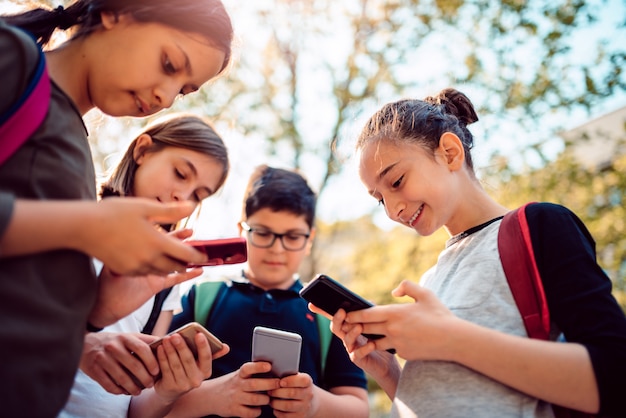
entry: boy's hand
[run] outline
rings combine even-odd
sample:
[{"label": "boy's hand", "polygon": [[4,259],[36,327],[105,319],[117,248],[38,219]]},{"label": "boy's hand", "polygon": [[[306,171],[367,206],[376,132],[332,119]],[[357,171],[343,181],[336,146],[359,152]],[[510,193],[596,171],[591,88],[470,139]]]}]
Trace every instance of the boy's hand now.
[{"label": "boy's hand", "polygon": [[310,375],[303,373],[299,373],[295,375],[285,377],[280,380],[280,388],[267,392],[271,397],[270,406],[274,409],[274,414],[277,418],[284,417],[310,417],[315,416],[319,406],[317,399],[314,395],[314,386]]},{"label": "boy's hand", "polygon": [[219,380],[220,394],[223,401],[218,404],[214,404],[214,414],[221,416],[255,417],[261,413],[260,406],[270,404],[270,397],[266,392],[276,389],[280,387],[280,382],[278,378],[257,378],[252,376],[271,371],[271,364],[267,362],[249,362],[243,364],[240,369],[215,379],[217,385]]}]

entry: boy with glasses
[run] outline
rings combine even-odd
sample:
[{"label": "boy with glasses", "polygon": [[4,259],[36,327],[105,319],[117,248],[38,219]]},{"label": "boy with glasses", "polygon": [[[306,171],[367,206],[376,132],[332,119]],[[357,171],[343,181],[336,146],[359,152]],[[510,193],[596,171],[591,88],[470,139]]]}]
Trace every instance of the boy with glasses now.
[{"label": "boy with glasses", "polygon": [[[295,172],[263,165],[257,168],[250,178],[244,199],[242,218],[238,228],[248,241],[248,263],[241,276],[218,284],[210,282],[194,285],[182,299],[183,311],[174,317],[171,328],[174,329],[190,321],[202,322],[215,335],[230,346],[229,354],[213,361],[212,378],[176,401],[171,416],[274,416],[274,411],[311,417],[346,416],[368,416],[369,412],[365,375],[348,357],[341,341],[334,335],[323,355],[324,348],[316,317],[307,307],[307,303],[298,293],[302,286],[297,273],[304,259],[310,252],[315,232],[314,225],[316,197],[304,178]],[[250,362],[253,330],[255,326],[264,326],[300,334],[303,338],[299,374],[280,379],[254,377],[271,369],[268,362]],[[196,304],[202,303],[203,288],[209,286],[216,287],[208,314],[199,314]]]}]

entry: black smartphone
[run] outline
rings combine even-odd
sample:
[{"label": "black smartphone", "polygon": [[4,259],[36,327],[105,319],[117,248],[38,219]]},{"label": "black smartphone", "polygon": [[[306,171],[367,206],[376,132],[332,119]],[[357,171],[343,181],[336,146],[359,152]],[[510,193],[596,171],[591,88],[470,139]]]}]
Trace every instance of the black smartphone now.
[{"label": "black smartphone", "polygon": [[368,308],[373,306],[373,304],[350,290],[335,280],[324,274],[317,274],[300,292],[300,296],[309,302],[320,308],[329,314],[334,315],[340,308],[348,312]]},{"label": "black smartphone", "polygon": [[211,266],[242,263],[247,261],[247,244],[245,238],[241,237],[235,237],[233,238],[225,238],[206,240],[187,240],[185,243],[192,246],[198,250],[206,254],[209,258],[206,262],[198,264],[189,264],[188,267]]},{"label": "black smartphone", "polygon": [[[368,308],[374,306],[371,302],[367,301],[338,282],[325,274],[317,274],[300,292],[300,296],[309,302],[333,316],[340,308],[348,312]],[[377,334],[362,334],[369,339],[378,339],[384,336]]]}]

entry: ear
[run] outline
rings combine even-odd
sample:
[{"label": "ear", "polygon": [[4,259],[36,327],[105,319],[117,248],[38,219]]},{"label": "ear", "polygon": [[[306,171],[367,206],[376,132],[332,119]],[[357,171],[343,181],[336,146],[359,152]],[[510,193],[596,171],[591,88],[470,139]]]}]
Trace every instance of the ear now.
[{"label": "ear", "polygon": [[120,23],[127,23],[133,20],[129,13],[123,14],[118,14],[114,12],[109,11],[101,12],[101,21],[103,28],[108,29],[113,28],[116,24]]},{"label": "ear", "polygon": [[144,133],[137,137],[135,141],[135,145],[133,149],[133,158],[138,165],[140,165],[146,152],[153,144],[152,139],[150,135]]},{"label": "ear", "polygon": [[310,235],[305,248],[305,252],[306,256],[309,256],[311,252],[314,240],[316,233],[316,229],[314,228],[312,228],[310,232]]},{"label": "ear", "polygon": [[106,29],[111,29],[118,21],[118,16],[115,12],[106,11],[101,13],[101,20],[102,26]]},{"label": "ear", "polygon": [[241,222],[238,222],[237,225],[238,230],[238,234],[243,237],[244,236],[244,232],[245,232],[242,227],[241,224]]},{"label": "ear", "polygon": [[462,141],[456,134],[449,132],[445,132],[440,139],[438,150],[440,154],[451,171],[458,171],[463,167],[465,160],[465,153]]}]

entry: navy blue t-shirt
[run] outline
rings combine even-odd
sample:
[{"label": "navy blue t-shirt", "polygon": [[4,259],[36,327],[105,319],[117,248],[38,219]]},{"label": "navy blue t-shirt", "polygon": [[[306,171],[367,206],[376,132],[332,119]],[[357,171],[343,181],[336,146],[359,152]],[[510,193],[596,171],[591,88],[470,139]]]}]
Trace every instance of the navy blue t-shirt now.
[{"label": "navy blue t-shirt", "polygon": [[[182,312],[174,316],[170,329],[175,329],[191,321],[196,321],[201,323],[221,340],[229,345],[232,350],[226,355],[213,361],[212,379],[239,369],[243,363],[251,361],[251,352],[253,329],[258,325],[296,333],[302,335],[302,345],[300,363],[300,372],[310,374],[314,384],[327,390],[339,386],[353,386],[367,389],[367,383],[364,372],[351,362],[341,340],[333,335],[328,353],[324,375],[322,377],[320,337],[314,314],[308,309],[307,302],[298,295],[302,286],[301,282],[296,280],[288,290],[274,289],[266,291],[248,282],[232,281],[219,292],[208,315],[208,321],[204,318],[194,318],[196,290],[195,284],[182,299]],[[264,409],[262,416],[273,416],[269,407]]]}]

